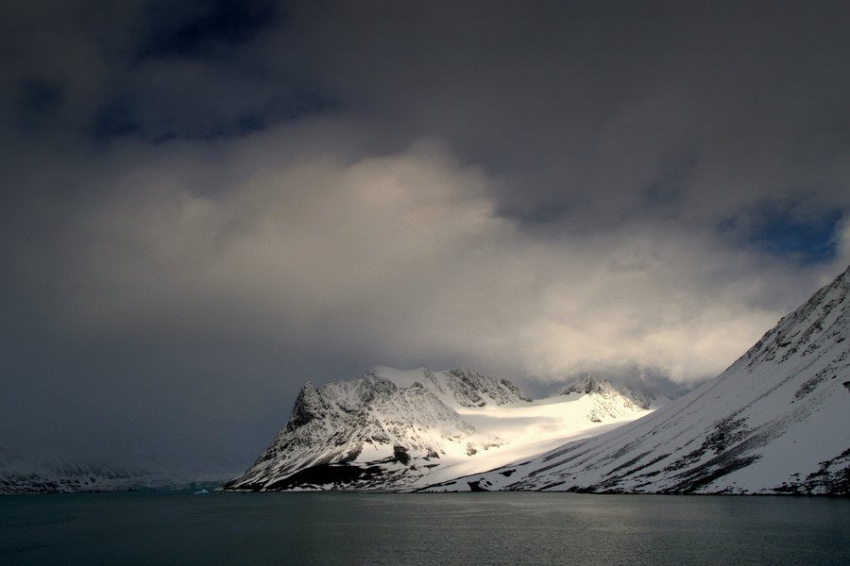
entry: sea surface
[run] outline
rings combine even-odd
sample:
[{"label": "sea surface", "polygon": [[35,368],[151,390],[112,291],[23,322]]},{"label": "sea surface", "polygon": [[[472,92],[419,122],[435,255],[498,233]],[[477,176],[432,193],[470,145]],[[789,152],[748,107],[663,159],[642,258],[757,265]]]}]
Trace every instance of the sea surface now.
[{"label": "sea surface", "polygon": [[478,565],[573,564],[585,566],[640,565],[850,565],[850,499],[780,497],[591,495],[520,493],[419,494],[288,493],[256,494],[125,493],[12,496],[0,496],[0,564],[221,565],[228,564],[343,565]]}]

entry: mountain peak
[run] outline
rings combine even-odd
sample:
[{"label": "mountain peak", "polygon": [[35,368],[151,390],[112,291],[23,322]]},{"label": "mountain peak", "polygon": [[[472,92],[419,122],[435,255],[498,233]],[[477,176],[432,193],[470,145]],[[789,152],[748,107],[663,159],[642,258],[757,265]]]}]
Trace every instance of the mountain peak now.
[{"label": "mountain peak", "polygon": [[591,373],[570,380],[556,392],[553,396],[588,395],[598,395],[605,398],[611,398],[619,396],[625,399],[628,403],[632,403],[642,409],[649,409],[655,401],[660,399],[666,401],[666,398],[645,388],[627,385],[624,381],[605,377],[599,377]]},{"label": "mountain peak", "polygon": [[607,378],[599,378],[588,372],[585,376],[576,378],[557,391],[556,395],[584,394],[608,392],[615,389]]}]

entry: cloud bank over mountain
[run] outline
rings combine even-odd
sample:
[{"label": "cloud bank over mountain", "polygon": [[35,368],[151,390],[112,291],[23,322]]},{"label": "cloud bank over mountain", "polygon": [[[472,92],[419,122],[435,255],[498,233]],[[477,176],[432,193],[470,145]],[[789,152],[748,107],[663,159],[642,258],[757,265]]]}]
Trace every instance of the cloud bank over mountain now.
[{"label": "cloud bank over mountain", "polygon": [[466,365],[484,372],[546,383],[580,372],[637,367],[687,384],[719,373],[772,324],[850,263],[850,170],[846,14],[844,3],[708,3],[704,5],[526,2],[500,6],[471,2],[411,6],[390,2],[123,2],[119,7],[80,0],[62,3],[6,2],[0,39],[0,161],[4,175],[0,221],[2,376],[8,394],[0,400],[0,443],[116,454],[130,437],[201,458],[251,457],[278,427],[302,383],[351,378],[373,365],[448,367]]}]

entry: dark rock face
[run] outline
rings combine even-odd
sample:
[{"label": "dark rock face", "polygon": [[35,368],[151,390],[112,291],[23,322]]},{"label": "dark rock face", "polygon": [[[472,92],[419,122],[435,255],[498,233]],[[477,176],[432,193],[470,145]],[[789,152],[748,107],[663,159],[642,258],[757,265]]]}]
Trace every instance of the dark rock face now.
[{"label": "dark rock face", "polygon": [[346,464],[321,464],[300,470],[289,476],[265,486],[263,490],[274,491],[279,491],[297,488],[305,488],[332,485],[347,486],[368,484],[383,475],[381,470],[378,466],[362,467]]},{"label": "dark rock face", "polygon": [[518,401],[531,402],[530,398],[526,396],[512,383],[505,379],[499,379],[483,375],[464,368],[448,371],[448,385],[454,393],[454,400],[463,407],[480,407],[489,404],[501,405]]},{"label": "dark rock face", "polygon": [[469,481],[468,484],[471,492],[482,492],[491,491],[487,488],[491,485],[490,482],[483,478],[475,481]]},{"label": "dark rock face", "polygon": [[296,400],[289,420],[286,425],[290,431],[305,425],[315,418],[321,417],[323,413],[320,398],[314,386],[308,381],[302,388]]},{"label": "dark rock face", "polygon": [[409,463],[411,458],[408,453],[408,449],[403,446],[397,445],[393,447],[393,454],[395,461],[405,465]]}]

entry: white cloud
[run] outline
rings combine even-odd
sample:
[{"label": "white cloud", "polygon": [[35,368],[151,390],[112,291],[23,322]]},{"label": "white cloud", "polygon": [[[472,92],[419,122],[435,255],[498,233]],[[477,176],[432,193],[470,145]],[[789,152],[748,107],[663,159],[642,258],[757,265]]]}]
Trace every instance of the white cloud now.
[{"label": "white cloud", "polygon": [[840,266],[846,266],[850,265],[850,217],[844,218],[836,231],[837,240],[836,244],[837,258],[836,264]]},{"label": "white cloud", "polygon": [[435,144],[418,144],[405,153],[353,161],[311,154],[257,172],[223,191],[194,192],[177,180],[181,173],[158,167],[142,167],[124,178],[121,196],[100,201],[81,219],[77,229],[87,235],[73,279],[73,299],[67,318],[76,329],[100,332],[234,333],[244,336],[275,336],[280,342],[395,363],[449,360],[506,374],[553,378],[584,369],[637,364],[662,370],[681,381],[716,375],[785,312],[789,290],[800,288],[800,279],[756,257],[726,249],[709,238],[671,228],[624,226],[615,233],[543,239],[524,234],[512,221],[495,215],[488,177],[477,168],[459,163]]}]

